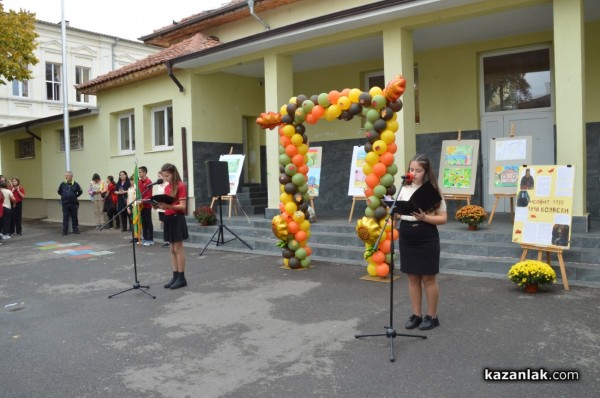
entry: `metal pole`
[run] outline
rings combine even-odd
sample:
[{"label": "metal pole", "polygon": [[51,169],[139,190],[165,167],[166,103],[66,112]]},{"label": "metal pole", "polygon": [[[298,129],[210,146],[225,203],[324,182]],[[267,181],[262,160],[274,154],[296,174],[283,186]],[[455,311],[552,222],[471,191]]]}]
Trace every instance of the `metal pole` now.
[{"label": "metal pole", "polygon": [[65,149],[66,169],[67,171],[71,170],[70,159],[70,135],[69,118],[68,99],[67,64],[66,39],[66,30],[65,11],[64,0],[61,0],[61,20],[62,42],[62,60],[61,77],[63,97],[63,117],[64,133]]}]

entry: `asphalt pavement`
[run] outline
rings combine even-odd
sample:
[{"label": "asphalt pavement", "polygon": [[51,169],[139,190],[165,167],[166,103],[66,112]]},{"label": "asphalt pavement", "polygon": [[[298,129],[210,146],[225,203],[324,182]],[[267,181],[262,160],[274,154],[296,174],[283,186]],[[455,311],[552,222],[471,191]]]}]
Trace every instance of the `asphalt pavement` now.
[{"label": "asphalt pavement", "polygon": [[[574,285],[566,292],[560,284],[533,295],[521,291],[507,279],[441,273],[440,327],[425,332],[404,330],[403,325],[411,312],[404,275],[394,283],[393,311],[390,302],[390,283],[365,281],[363,266],[315,262],[313,268],[300,271],[282,269],[281,258],[259,254],[221,251],[211,246],[199,257],[199,247],[186,246],[188,287],[173,291],[161,287],[171,276],[169,250],[160,246],[136,247],[137,280],[150,289],[135,289],[107,298],[136,285],[132,247],[127,234],[82,227],[80,235],[61,236],[59,224],[31,221],[25,224],[22,236],[5,241],[0,248],[0,396],[5,397],[450,397],[517,397],[594,397],[600,395],[600,289]],[[485,381],[484,377],[534,377],[540,369],[558,377],[578,377],[572,381]],[[408,336],[355,338],[355,334],[385,333],[384,327],[390,325],[390,314],[396,333],[426,335],[426,339]]]}]

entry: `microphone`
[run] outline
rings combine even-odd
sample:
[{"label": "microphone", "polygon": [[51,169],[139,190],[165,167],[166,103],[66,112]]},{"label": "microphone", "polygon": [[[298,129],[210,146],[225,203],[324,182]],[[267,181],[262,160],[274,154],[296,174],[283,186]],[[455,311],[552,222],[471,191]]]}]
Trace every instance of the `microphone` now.
[{"label": "microphone", "polygon": [[164,182],[163,179],[157,179],[156,181],[148,185],[148,187],[150,187],[156,185],[162,184]]},{"label": "microphone", "polygon": [[414,174],[410,172],[408,172],[404,175],[400,177],[405,181],[402,181],[406,184],[411,184],[414,178]]}]

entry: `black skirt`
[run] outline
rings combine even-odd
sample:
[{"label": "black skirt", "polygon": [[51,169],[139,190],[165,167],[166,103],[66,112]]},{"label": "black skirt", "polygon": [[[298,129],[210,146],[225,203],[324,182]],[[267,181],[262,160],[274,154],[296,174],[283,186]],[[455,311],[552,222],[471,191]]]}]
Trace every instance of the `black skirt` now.
[{"label": "black skirt", "polygon": [[177,242],[185,240],[189,238],[185,215],[181,214],[177,214],[173,215],[165,215],[164,224],[163,223],[164,233],[164,241],[169,242]]},{"label": "black skirt", "polygon": [[440,247],[439,234],[436,226],[425,222],[401,220],[400,225],[400,233],[399,242],[401,271],[406,274],[429,275],[439,274]]}]

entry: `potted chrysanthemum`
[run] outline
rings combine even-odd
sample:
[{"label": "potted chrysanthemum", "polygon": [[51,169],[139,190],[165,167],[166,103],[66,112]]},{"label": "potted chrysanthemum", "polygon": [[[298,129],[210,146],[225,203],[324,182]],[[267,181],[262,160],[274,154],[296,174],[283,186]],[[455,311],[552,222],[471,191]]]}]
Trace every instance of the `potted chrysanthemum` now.
[{"label": "potted chrysanthemum", "polygon": [[539,285],[552,284],[556,282],[556,273],[549,265],[543,262],[534,260],[526,260],[514,264],[510,269],[507,276],[514,283],[523,288],[528,292],[536,292]]},{"label": "potted chrysanthemum", "polygon": [[487,212],[481,206],[475,205],[466,205],[461,208],[457,211],[455,215],[455,219],[460,222],[468,225],[470,230],[476,230],[480,224],[487,220],[488,216]]},{"label": "potted chrysanthemum", "polygon": [[194,210],[193,214],[195,218],[200,224],[205,226],[212,225],[216,224],[216,214],[213,209],[207,206],[202,206]]}]

